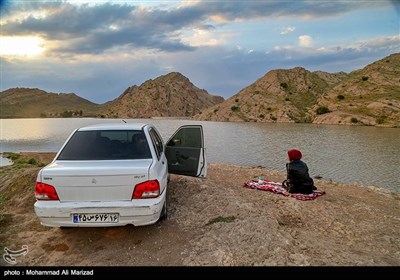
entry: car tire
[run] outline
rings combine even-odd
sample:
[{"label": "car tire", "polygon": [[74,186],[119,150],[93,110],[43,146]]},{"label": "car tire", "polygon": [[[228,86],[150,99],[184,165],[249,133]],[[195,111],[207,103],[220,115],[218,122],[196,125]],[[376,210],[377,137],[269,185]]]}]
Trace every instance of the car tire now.
[{"label": "car tire", "polygon": [[166,198],[161,212],[161,214],[159,220],[162,221],[162,220],[166,220],[168,215],[167,202]]}]

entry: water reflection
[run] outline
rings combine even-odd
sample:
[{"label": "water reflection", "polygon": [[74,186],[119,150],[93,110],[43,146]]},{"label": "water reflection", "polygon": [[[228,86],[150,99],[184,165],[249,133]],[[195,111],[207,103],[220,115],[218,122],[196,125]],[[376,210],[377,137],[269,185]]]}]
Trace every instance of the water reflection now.
[{"label": "water reflection", "polygon": [[3,157],[2,153],[1,155],[0,153],[0,167],[7,166],[11,165],[12,163],[12,161],[7,158]]}]

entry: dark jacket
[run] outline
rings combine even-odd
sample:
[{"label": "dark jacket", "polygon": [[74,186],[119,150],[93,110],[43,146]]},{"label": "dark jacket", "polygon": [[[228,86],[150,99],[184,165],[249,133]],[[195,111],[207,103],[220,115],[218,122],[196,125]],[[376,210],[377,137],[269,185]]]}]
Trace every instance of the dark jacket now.
[{"label": "dark jacket", "polygon": [[303,161],[299,160],[293,160],[286,164],[287,172],[287,180],[286,184],[290,193],[298,193],[309,194],[313,192],[313,189],[315,189],[313,179],[309,176],[308,167]]}]

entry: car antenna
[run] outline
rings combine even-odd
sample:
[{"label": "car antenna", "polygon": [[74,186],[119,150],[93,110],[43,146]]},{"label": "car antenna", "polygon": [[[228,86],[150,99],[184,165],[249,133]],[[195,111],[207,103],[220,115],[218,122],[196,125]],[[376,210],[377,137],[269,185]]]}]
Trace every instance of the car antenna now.
[{"label": "car antenna", "polygon": [[124,120],[121,120],[125,123],[128,123]]}]

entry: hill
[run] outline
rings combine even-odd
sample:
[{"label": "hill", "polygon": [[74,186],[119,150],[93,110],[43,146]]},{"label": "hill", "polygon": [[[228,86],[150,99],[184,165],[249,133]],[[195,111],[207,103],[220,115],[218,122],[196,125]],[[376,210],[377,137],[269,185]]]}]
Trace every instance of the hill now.
[{"label": "hill", "polygon": [[153,80],[150,79],[139,86],[134,86],[127,88],[121,96],[111,102],[107,103],[104,115],[110,118],[121,118],[125,117],[130,118],[172,117],[190,117],[201,112],[203,110],[223,101],[223,97],[210,95],[206,90],[198,88],[192,84],[188,78],[177,72],[173,72],[166,75],[161,76]]},{"label": "hill", "polygon": [[73,93],[49,93],[36,88],[13,88],[0,92],[0,118],[28,118],[51,117],[91,116],[96,114],[98,105],[78,96]]},{"label": "hill", "polygon": [[[332,123],[353,124],[372,125],[400,127],[400,54],[394,54],[373,63],[360,70],[351,72],[346,80],[336,85],[324,95],[319,98],[317,103],[311,111],[314,123]],[[328,112],[324,114],[315,114],[318,108],[324,108],[328,108]]]},{"label": "hill", "polygon": [[193,118],[199,120],[228,121],[284,122],[301,122],[312,123],[373,125],[382,126],[400,127],[400,54],[394,54],[373,63],[360,70],[354,71],[349,74],[342,72],[332,74],[320,71],[311,72],[301,67],[290,69],[272,70],[253,83],[222,103],[209,108]]}]

